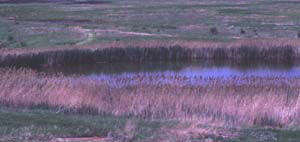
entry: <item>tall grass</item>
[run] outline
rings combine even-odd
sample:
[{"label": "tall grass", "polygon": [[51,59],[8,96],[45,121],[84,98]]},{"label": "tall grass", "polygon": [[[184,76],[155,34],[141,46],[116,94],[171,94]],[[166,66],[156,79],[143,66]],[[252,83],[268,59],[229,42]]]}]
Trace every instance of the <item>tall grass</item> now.
[{"label": "tall grass", "polygon": [[284,127],[300,125],[300,99],[299,95],[300,87],[300,78],[268,77],[267,78],[255,77],[211,78],[194,77],[189,79],[183,76],[169,75],[162,74],[158,75],[144,74],[137,74],[130,76],[119,76],[91,78],[80,76],[74,76],[66,77],[58,75],[51,76],[42,74],[29,70],[2,69],[0,72],[0,98],[1,104],[16,107],[26,107],[43,106],[56,109],[59,111],[72,111],[86,113],[106,114],[118,116],[135,116],[150,119],[194,119],[205,122],[216,122],[226,124],[267,126]]},{"label": "tall grass", "polygon": [[126,43],[120,42],[103,44],[99,44],[82,47],[78,46],[70,47],[63,47],[40,49],[42,48],[20,49],[0,49],[0,66],[51,66],[70,65],[87,64],[103,62],[135,62],[158,61],[193,61],[201,59],[228,59],[237,62],[244,63],[250,60],[261,60],[269,62],[292,62],[300,58],[299,46],[300,42],[297,40],[253,40],[245,40],[228,43],[216,43],[194,42],[185,42],[181,41],[171,42],[138,42]]}]

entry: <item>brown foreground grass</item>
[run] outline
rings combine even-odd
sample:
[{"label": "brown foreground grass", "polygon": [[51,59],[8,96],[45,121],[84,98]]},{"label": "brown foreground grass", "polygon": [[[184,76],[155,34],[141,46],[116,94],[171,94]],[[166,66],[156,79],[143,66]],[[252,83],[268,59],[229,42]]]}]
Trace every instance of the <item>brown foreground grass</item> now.
[{"label": "brown foreground grass", "polygon": [[130,77],[126,76],[115,76],[101,79],[78,76],[72,76],[66,77],[58,75],[44,75],[30,70],[0,69],[0,101],[4,104],[15,107],[47,107],[67,112],[72,111],[83,113],[88,113],[105,114],[117,116],[135,116],[148,119],[164,119],[193,120],[225,125],[239,125],[285,127],[300,125],[300,100],[299,94],[300,88],[300,78],[268,77],[261,78],[259,77],[233,77],[229,79],[219,78],[193,78],[193,84],[187,77],[178,76],[137,74]]},{"label": "brown foreground grass", "polygon": [[201,59],[228,59],[242,63],[249,60],[264,60],[270,62],[292,62],[300,58],[300,40],[292,39],[246,39],[248,40],[243,40],[226,43],[204,42],[187,42],[183,41],[165,42],[147,41],[149,42],[118,42],[98,44],[87,46],[65,46],[53,48],[40,48],[18,49],[0,49],[0,66],[50,66],[87,64],[103,62],[119,62],[123,61],[134,62],[157,61],[180,61],[187,60],[189,61]]}]

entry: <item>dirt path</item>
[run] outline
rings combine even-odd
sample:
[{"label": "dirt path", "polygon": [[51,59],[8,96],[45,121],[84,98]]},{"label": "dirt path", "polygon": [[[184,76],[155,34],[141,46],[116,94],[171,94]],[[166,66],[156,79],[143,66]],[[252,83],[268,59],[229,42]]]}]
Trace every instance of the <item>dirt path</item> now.
[{"label": "dirt path", "polygon": [[174,37],[173,35],[165,34],[154,34],[150,33],[138,32],[127,31],[123,31],[116,29],[112,29],[104,30],[98,29],[94,31],[98,34],[101,33],[103,33],[107,32],[114,33],[128,35],[144,36],[155,37]]},{"label": "dirt path", "polygon": [[211,136],[225,138],[229,138],[236,137],[238,134],[238,130],[236,129],[232,130],[222,127],[210,126],[206,126],[201,123],[192,122],[187,128],[186,125],[187,124],[182,123],[180,124],[174,129],[169,130],[169,132],[175,135],[183,137],[190,137],[188,138],[195,137],[202,137]]},{"label": "dirt path", "polygon": [[125,31],[123,31],[115,29],[109,29],[105,30],[99,29],[86,29],[79,26],[75,26],[77,27],[73,27],[73,29],[74,31],[79,33],[83,35],[84,39],[77,43],[76,45],[81,45],[92,42],[95,38],[97,35],[101,35],[110,33],[122,35],[128,35],[139,36],[156,37],[174,37],[173,35],[165,34],[155,34],[139,32]]},{"label": "dirt path", "polygon": [[77,43],[76,45],[82,45],[90,42],[94,40],[95,36],[95,32],[93,30],[89,29],[85,29],[79,26],[75,26],[77,27],[73,27],[73,30],[82,34],[84,38],[84,39]]},{"label": "dirt path", "polygon": [[95,34],[92,30],[86,29],[84,29],[84,33],[86,38],[83,40],[77,43],[77,45],[82,45],[90,42],[94,40],[95,36]]}]

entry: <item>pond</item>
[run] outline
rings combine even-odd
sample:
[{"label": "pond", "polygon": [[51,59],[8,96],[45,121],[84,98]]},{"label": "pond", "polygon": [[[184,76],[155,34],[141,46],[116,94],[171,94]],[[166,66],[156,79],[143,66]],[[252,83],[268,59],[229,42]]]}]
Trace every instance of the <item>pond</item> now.
[{"label": "pond", "polygon": [[51,68],[37,68],[38,71],[47,73],[48,74],[61,73],[65,75],[73,75],[94,76],[127,75],[138,74],[136,73],[154,74],[175,75],[189,77],[221,77],[226,78],[234,76],[239,77],[247,77],[251,76],[266,77],[300,77],[300,64],[271,64],[259,62],[249,63],[233,63],[222,61],[223,62],[207,61],[198,61],[196,62],[157,62],[135,63],[102,63],[90,65],[71,66],[67,66]]}]

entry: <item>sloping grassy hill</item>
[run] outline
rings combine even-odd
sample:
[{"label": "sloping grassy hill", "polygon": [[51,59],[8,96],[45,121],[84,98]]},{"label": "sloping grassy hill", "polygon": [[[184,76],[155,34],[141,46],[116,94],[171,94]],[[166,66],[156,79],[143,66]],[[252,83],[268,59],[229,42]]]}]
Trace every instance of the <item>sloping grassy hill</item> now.
[{"label": "sloping grassy hill", "polygon": [[165,1],[153,0],[149,1],[129,0],[120,1],[110,0],[86,0],[82,1],[66,0],[59,1],[39,0],[0,0],[0,47],[41,47],[59,45],[87,44],[92,43],[112,41],[133,41],[156,40],[164,40],[213,41],[229,41],[242,38],[296,38],[300,36],[299,29],[300,2],[289,0],[253,0],[249,1],[215,0],[205,1],[183,0]]}]

